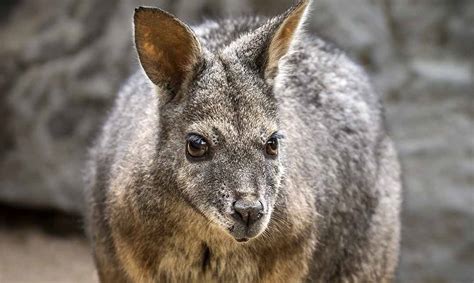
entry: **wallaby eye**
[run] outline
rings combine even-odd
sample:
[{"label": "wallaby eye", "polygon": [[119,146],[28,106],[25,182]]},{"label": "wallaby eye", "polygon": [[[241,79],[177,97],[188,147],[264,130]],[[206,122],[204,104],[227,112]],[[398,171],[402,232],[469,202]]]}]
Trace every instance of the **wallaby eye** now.
[{"label": "wallaby eye", "polygon": [[277,156],[278,154],[278,139],[275,137],[271,137],[271,138],[267,140],[265,148],[266,152],[269,156]]},{"label": "wallaby eye", "polygon": [[207,153],[209,148],[208,144],[205,139],[201,136],[194,134],[192,134],[187,137],[187,141],[186,150],[188,155],[193,158],[199,158],[205,156]]}]

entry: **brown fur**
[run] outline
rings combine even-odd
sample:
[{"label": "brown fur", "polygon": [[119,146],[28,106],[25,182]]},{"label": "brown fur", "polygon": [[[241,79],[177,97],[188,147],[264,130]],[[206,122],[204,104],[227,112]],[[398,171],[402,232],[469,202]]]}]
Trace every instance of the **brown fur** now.
[{"label": "brown fur", "polygon": [[[382,107],[364,72],[341,52],[316,37],[306,37],[301,30],[309,1],[303,0],[283,15],[267,20],[256,18],[229,19],[218,23],[208,22],[192,30],[170,14],[153,8],[137,8],[135,19],[135,34],[137,49],[143,69],[132,76],[119,93],[116,104],[91,153],[87,177],[88,207],[86,219],[100,280],[106,282],[385,282],[392,280],[397,263],[399,242],[400,172],[395,150],[384,128]],[[235,203],[241,200],[259,202],[261,206],[260,218],[251,223],[237,219]],[[190,134],[206,142],[208,153],[199,159],[193,158],[186,152]],[[272,157],[265,151],[268,141],[278,139],[278,154]]]}]

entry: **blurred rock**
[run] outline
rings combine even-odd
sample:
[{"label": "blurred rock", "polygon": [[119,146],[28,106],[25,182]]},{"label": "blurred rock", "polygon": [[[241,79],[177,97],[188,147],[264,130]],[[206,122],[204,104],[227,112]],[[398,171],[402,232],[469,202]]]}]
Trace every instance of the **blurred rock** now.
[{"label": "blurred rock", "polygon": [[[334,42],[347,51],[368,70],[385,101],[387,122],[398,146],[404,170],[405,188],[402,253],[399,277],[400,282],[472,282],[474,278],[474,151],[474,1],[468,0],[396,0],[317,0],[307,28]],[[140,4],[158,6],[173,12],[190,23],[197,23],[207,17],[256,12],[271,15],[284,11],[291,0],[192,0],[141,1],[89,0],[31,0],[9,1],[0,2],[0,119],[3,123],[0,129],[0,201],[21,205],[54,207],[75,212],[81,208],[81,173],[87,147],[93,139],[123,79],[138,67],[132,47],[131,18],[134,7]]]}]

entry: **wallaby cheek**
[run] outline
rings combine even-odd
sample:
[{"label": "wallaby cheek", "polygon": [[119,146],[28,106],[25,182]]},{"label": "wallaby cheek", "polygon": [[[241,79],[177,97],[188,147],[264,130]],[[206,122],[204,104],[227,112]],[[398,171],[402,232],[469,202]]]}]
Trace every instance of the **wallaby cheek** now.
[{"label": "wallaby cheek", "polygon": [[229,213],[229,211],[231,200],[231,192],[223,181],[220,180],[221,172],[215,172],[212,165],[201,163],[199,164],[189,164],[183,167],[178,171],[177,178],[181,193],[191,204],[212,221],[222,222],[225,217],[222,216]]},{"label": "wallaby cheek", "polygon": [[192,166],[186,165],[178,170],[177,175],[178,188],[183,196],[189,201],[201,207],[201,201],[198,201],[203,198],[203,194],[206,186],[205,177],[202,171],[198,170]]}]

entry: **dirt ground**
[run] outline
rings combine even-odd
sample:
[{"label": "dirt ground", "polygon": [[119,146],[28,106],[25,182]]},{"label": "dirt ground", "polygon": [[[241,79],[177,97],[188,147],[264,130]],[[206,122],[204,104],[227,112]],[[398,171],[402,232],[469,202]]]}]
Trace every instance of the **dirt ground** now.
[{"label": "dirt ground", "polygon": [[98,282],[87,242],[79,227],[77,217],[58,215],[54,212],[37,211],[0,207],[0,283],[29,283],[33,282],[46,283],[63,283]]}]

